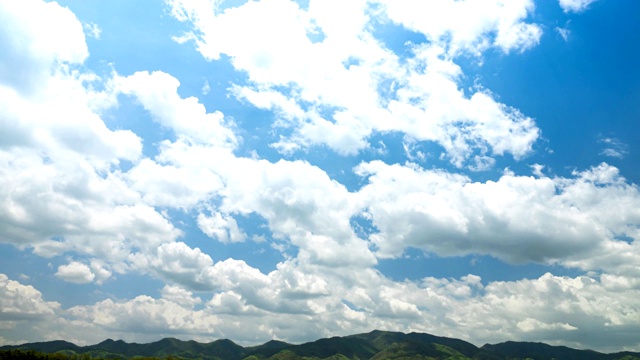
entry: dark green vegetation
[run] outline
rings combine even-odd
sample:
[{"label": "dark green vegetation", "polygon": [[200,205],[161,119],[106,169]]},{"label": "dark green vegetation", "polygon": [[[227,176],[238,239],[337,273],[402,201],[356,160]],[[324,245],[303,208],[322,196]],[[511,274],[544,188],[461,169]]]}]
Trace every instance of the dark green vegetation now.
[{"label": "dark green vegetation", "polygon": [[541,343],[509,342],[493,345],[485,345],[479,348],[463,340],[442,337],[421,333],[406,333],[374,331],[369,333],[340,337],[327,338],[299,345],[294,345],[278,341],[270,341],[262,345],[250,347],[243,347],[228,340],[219,340],[209,343],[203,343],[166,338],[157,342],[147,344],[127,343],[123,341],[107,340],[95,345],[81,347],[65,341],[55,341],[0,347],[0,360],[13,359],[70,360],[109,359],[136,359],[140,360],[157,359],[247,360],[381,360],[385,359],[404,360],[448,359],[455,360],[471,359],[486,360],[513,360],[520,359],[549,360],[553,359],[564,360],[578,359],[583,360],[640,360],[640,353],[625,352],[606,354],[588,350],[578,350],[560,346],[552,346]]}]

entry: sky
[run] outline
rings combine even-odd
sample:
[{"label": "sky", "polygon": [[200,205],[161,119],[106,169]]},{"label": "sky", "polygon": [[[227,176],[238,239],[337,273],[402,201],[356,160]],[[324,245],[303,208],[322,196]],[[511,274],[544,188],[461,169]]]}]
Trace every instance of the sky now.
[{"label": "sky", "polygon": [[531,341],[604,351],[640,350],[640,66],[640,1],[589,0],[248,0],[0,0],[0,345],[62,339],[86,346],[109,338],[141,343],[172,337],[208,342],[225,337],[245,346],[275,339],[298,343],[325,337],[383,330],[426,333],[463,339],[479,345],[510,340]]}]

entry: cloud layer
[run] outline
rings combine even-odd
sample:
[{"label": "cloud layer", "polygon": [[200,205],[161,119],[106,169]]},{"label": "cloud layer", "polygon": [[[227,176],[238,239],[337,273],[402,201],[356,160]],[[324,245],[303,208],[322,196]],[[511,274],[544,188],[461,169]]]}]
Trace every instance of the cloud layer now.
[{"label": "cloud layer", "polygon": [[[99,285],[132,275],[150,276],[165,283],[158,296],[144,295],[65,307],[30,286],[0,274],[0,326],[2,343],[63,338],[85,344],[116,336],[143,342],[169,335],[204,340],[222,336],[247,344],[276,338],[294,342],[320,337],[379,329],[426,332],[465,338],[478,344],[518,339],[601,349],[640,349],[639,265],[640,191],[607,162],[562,176],[544,172],[544,165],[532,164],[531,175],[506,170],[495,180],[472,180],[469,173],[491,169],[499,157],[523,162],[542,134],[535,120],[501,101],[487,89],[463,86],[466,76],[458,62],[464,58],[479,62],[487,50],[517,56],[540,43],[544,27],[533,22],[534,1],[351,1],[311,0],[307,7],[288,0],[251,1],[231,8],[212,0],[166,0],[167,13],[189,29],[174,40],[193,47],[208,61],[227,61],[246,78],[229,85],[228,94],[248,106],[270,112],[275,140],[268,145],[282,154],[277,161],[238,155],[244,140],[234,118],[204,104],[199,98],[180,95],[180,80],[164,70],[97,74],[85,67],[89,53],[82,24],[70,10],[54,2],[32,1],[0,1],[0,40],[7,45],[0,60],[0,241],[42,257],[64,261],[51,275],[78,286]],[[457,279],[426,278],[416,281],[392,281],[375,267],[381,259],[401,258],[411,247],[442,257],[482,254],[512,264],[554,264],[584,272],[581,276],[561,277],[549,273],[535,279],[488,282],[473,274]],[[443,170],[409,160],[393,163],[364,159],[354,168],[342,169],[357,179],[357,185],[342,183],[302,155],[319,149],[337,158],[369,154],[376,136],[399,135],[406,148],[430,144],[452,167]],[[260,219],[269,245],[283,256],[273,271],[264,271],[233,257],[217,261],[188,235],[198,230],[212,242],[235,244],[257,240],[242,224],[249,215]],[[142,136],[129,129],[113,127],[107,115],[125,101],[135,103],[165,135],[148,154]],[[405,53],[390,48],[375,30],[384,24],[418,36],[424,41],[405,44]],[[565,11],[584,11],[589,2],[559,2]],[[194,227],[184,226],[174,213],[190,217]],[[614,139],[602,140],[611,152],[618,148]],[[100,26],[91,23],[90,33],[98,39]]]}]

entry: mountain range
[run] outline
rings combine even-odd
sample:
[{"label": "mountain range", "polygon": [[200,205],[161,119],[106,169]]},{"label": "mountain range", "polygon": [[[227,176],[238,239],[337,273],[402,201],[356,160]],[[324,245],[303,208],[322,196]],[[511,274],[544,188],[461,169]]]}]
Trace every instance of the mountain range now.
[{"label": "mountain range", "polygon": [[49,354],[80,355],[96,358],[113,359],[153,358],[165,358],[169,357],[187,359],[226,360],[308,360],[325,359],[329,360],[366,359],[375,360],[392,359],[396,360],[451,359],[511,360],[522,359],[547,360],[555,359],[562,360],[640,360],[640,352],[622,352],[607,354],[589,350],[581,350],[541,343],[523,342],[507,342],[479,347],[460,339],[441,337],[424,333],[408,333],[381,331],[376,330],[368,333],[339,337],[325,338],[299,345],[273,340],[257,346],[244,347],[226,339],[205,343],[167,338],[152,343],[140,344],[108,339],[98,344],[87,346],[80,346],[64,341],[50,341],[0,347],[0,353],[19,350],[31,350]]}]

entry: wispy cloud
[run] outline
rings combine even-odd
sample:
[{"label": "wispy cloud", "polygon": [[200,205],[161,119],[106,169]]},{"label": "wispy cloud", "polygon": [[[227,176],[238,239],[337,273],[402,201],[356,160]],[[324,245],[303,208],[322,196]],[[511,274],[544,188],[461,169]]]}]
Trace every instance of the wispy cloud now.
[{"label": "wispy cloud", "polygon": [[559,35],[563,38],[565,42],[568,41],[571,31],[567,28],[555,27],[555,31],[557,31]]},{"label": "wispy cloud", "polygon": [[93,23],[84,23],[83,27],[87,36],[92,37],[96,39],[100,39],[101,34],[102,30],[101,29],[97,24]]},{"label": "wispy cloud", "polygon": [[205,81],[202,87],[201,91],[202,95],[208,95],[210,93],[211,89],[210,85],[208,81],[209,80],[205,80]]},{"label": "wispy cloud", "polygon": [[599,140],[599,143],[603,144],[604,148],[599,154],[604,156],[616,158],[621,159],[627,156],[629,152],[629,146],[616,138],[605,137]]}]

